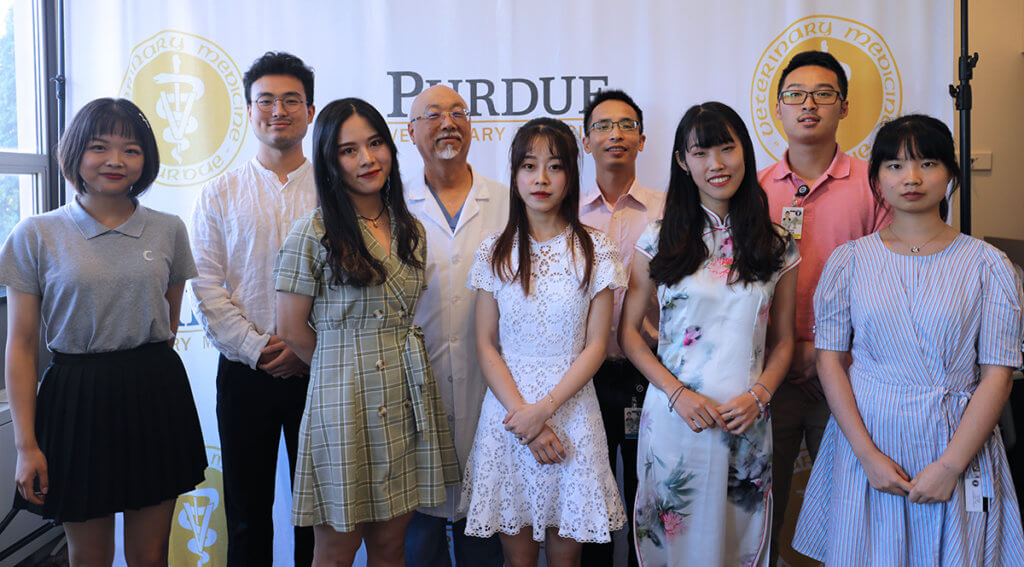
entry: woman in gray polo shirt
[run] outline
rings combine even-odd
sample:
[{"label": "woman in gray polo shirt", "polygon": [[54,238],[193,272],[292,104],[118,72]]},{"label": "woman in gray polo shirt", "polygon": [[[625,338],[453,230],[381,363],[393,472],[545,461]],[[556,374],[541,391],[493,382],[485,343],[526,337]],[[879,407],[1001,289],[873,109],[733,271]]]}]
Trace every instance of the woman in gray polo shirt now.
[{"label": "woman in gray polo shirt", "polygon": [[[203,481],[206,459],[201,431],[185,369],[171,346],[176,331],[184,282],[197,274],[181,219],[143,207],[136,198],[157,178],[159,159],[155,138],[147,120],[131,101],[107,98],[88,103],[72,121],[61,141],[61,170],[78,194],[58,210],[22,220],[0,250],[0,284],[8,286],[8,327],[6,375],[18,450],[16,504],[65,524],[72,565],[113,563],[114,513],[125,512],[125,551],[130,564],[166,564],[168,536],[176,497]],[[54,356],[37,391],[37,356],[41,322],[45,327],[45,341]]]}]

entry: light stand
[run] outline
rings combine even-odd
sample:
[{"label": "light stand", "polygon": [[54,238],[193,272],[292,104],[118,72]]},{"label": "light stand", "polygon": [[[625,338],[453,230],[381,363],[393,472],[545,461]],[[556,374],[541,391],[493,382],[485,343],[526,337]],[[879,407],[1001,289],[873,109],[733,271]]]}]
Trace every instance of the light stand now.
[{"label": "light stand", "polygon": [[967,235],[971,234],[971,125],[972,93],[970,81],[973,77],[973,72],[979,57],[976,51],[972,56],[968,51],[968,0],[960,0],[961,15],[960,19],[961,33],[961,52],[958,62],[958,85],[949,85],[949,93],[955,100],[955,107],[959,115],[960,149],[961,174],[960,179],[960,231]]}]

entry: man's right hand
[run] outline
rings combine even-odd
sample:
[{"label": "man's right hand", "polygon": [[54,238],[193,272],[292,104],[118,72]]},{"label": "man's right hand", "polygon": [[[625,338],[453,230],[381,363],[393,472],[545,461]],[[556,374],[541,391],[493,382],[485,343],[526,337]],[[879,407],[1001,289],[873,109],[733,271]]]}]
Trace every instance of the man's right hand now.
[{"label": "man's right hand", "polygon": [[257,364],[258,368],[277,378],[287,378],[295,376],[304,376],[309,374],[309,368],[285,343],[278,335],[272,335],[266,346],[261,349],[261,354]]}]

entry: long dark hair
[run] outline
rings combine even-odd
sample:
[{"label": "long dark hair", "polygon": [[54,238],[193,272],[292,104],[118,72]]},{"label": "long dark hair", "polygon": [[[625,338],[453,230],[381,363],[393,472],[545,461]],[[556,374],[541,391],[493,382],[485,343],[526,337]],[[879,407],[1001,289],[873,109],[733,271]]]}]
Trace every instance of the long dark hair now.
[{"label": "long dark hair", "polygon": [[748,131],[739,115],[727,105],[717,102],[707,102],[692,107],[684,114],[676,129],[664,215],[659,236],[658,251],[650,263],[650,277],[658,284],[671,285],[698,270],[709,257],[709,251],[702,237],[709,219],[701,206],[699,190],[691,176],[681,168],[677,160],[683,160],[689,146],[705,148],[738,141],[742,148],[745,164],[743,181],[729,202],[729,215],[731,220],[734,256],[729,276],[731,281],[750,283],[769,280],[782,264],[786,242],[771,223],[766,195],[758,182],[754,151]]},{"label": "long dark hair", "polygon": [[396,226],[397,252],[402,263],[422,270],[425,264],[414,255],[420,243],[420,235],[414,219],[408,210],[405,203],[396,147],[385,120],[377,110],[368,103],[358,98],[347,98],[330,102],[319,114],[314,125],[313,140],[313,164],[316,187],[326,233],[320,241],[327,251],[327,262],[333,273],[332,284],[362,287],[381,284],[388,275],[382,262],[371,255],[364,242],[356,211],[349,194],[350,188],[344,183],[338,157],[338,136],[345,121],[357,114],[365,119],[385,142],[392,156],[391,169],[381,195],[384,205],[389,209],[391,217]]},{"label": "long dark hair", "polygon": [[[883,162],[900,159],[901,149],[908,159],[933,159],[943,164],[951,176],[953,183],[950,194],[958,188],[961,171],[956,156],[952,134],[948,126],[938,119],[926,115],[912,114],[898,118],[887,123],[879,129],[874,142],[869,163],[869,183],[876,200],[881,206],[885,203],[879,188],[879,172]],[[948,199],[944,196],[939,205],[940,216],[943,221],[947,220],[949,209]]]},{"label": "long dark hair", "polygon": [[[534,142],[542,140],[547,142],[550,152],[561,160],[566,173],[567,183],[565,196],[560,205],[558,214],[571,228],[572,236],[569,240],[569,247],[575,263],[576,246],[581,247],[585,263],[584,273],[580,288],[585,289],[590,285],[594,260],[594,243],[578,217],[580,188],[579,153],[575,135],[572,129],[559,120],[544,117],[531,120],[517,131],[510,148],[511,175],[510,184],[510,207],[508,221],[505,228],[496,241],[492,255],[492,271],[504,282],[519,281],[526,296],[530,294],[530,281],[532,273],[530,231],[525,203],[519,193],[517,185],[517,174]],[[518,264],[513,271],[511,258],[513,246],[518,237]]]}]

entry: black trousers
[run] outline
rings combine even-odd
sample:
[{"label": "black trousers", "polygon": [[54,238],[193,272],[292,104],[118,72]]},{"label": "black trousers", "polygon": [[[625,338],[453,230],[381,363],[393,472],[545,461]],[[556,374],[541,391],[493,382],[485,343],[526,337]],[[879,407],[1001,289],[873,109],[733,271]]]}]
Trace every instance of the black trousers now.
[{"label": "black trousers", "polygon": [[[637,439],[626,439],[624,425],[624,409],[634,405],[642,407],[648,383],[647,379],[627,360],[606,360],[595,374],[593,380],[603,420],[608,443],[608,451],[612,472],[616,471],[617,452],[621,449],[623,464],[623,477],[624,497],[628,520],[628,564],[632,567],[638,566],[633,535],[633,518],[634,502],[637,490]],[[615,555],[612,543],[602,544],[584,543],[581,564],[587,567],[612,567]]]},{"label": "black trousers", "polygon": [[[228,535],[228,567],[271,567],[273,563],[273,526],[272,509],[275,493],[275,480],[279,441],[283,431],[289,460],[290,478],[294,478],[297,454],[298,433],[309,381],[308,377],[277,378],[221,356],[217,376],[217,413],[223,468],[225,507]],[[312,561],[314,537],[312,528],[295,528],[294,563],[295,567],[308,567]]]}]

